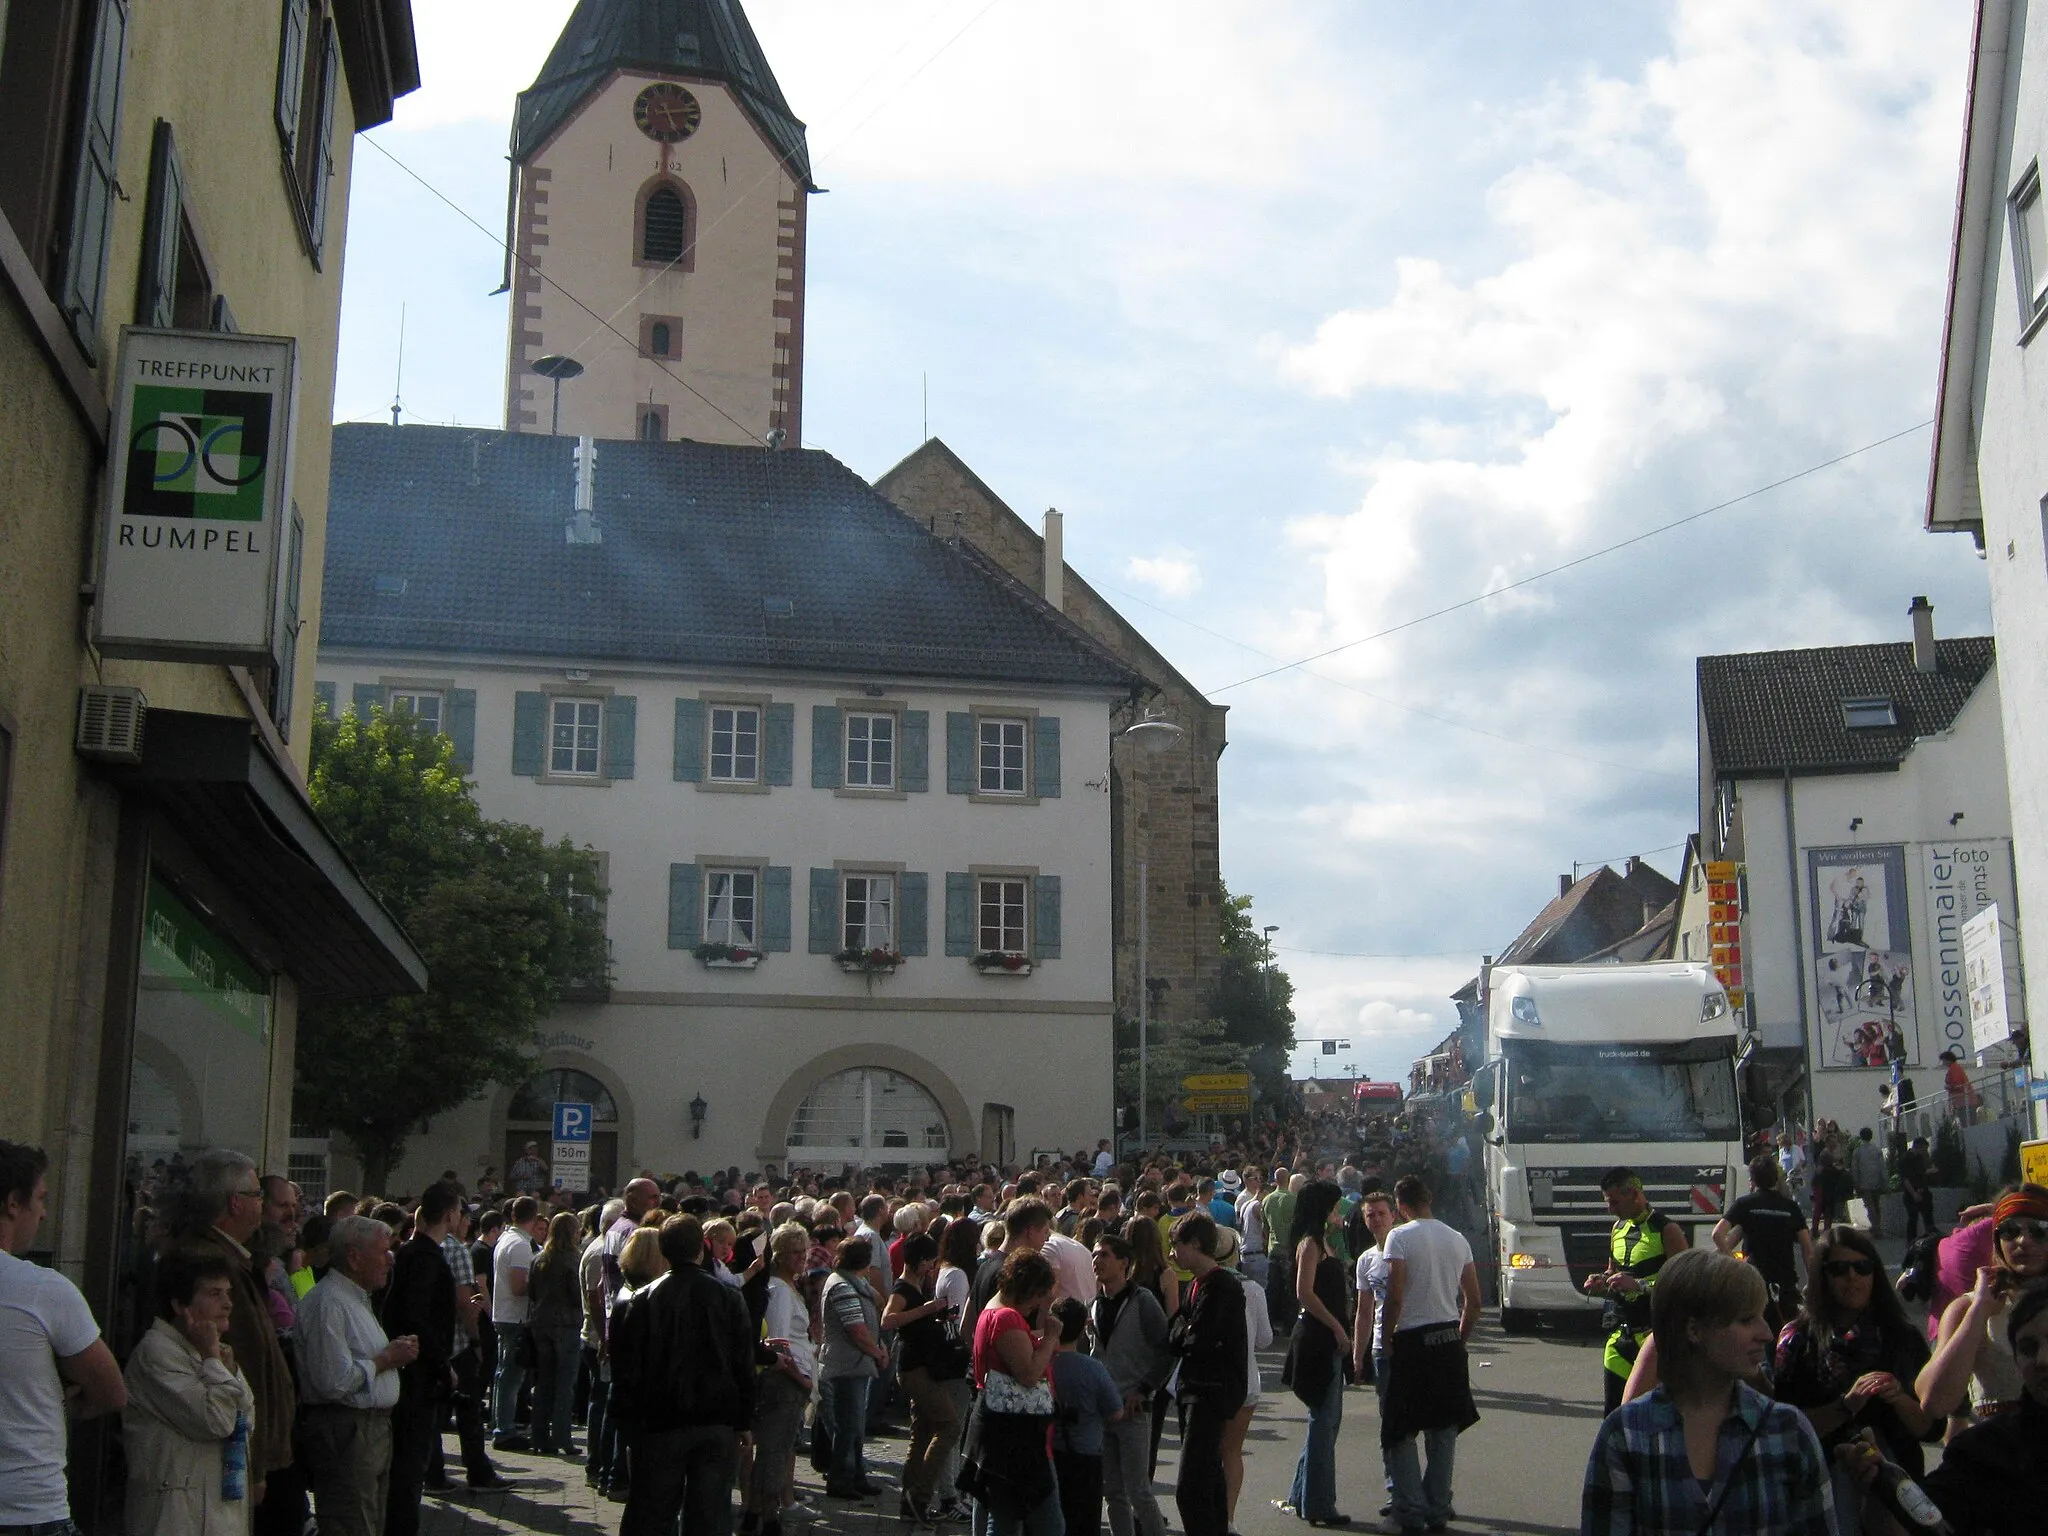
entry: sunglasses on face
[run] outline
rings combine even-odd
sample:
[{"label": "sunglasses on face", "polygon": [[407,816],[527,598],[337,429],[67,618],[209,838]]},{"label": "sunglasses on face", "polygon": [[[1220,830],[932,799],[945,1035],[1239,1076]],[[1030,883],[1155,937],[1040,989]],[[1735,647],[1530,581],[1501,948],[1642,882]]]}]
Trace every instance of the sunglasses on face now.
[{"label": "sunglasses on face", "polygon": [[1830,1279],[1841,1278],[1851,1275],[1870,1276],[1875,1273],[1876,1266],[1871,1260],[1858,1258],[1853,1260],[1841,1260],[1829,1261],[1823,1265],[1824,1274]]},{"label": "sunglasses on face", "polygon": [[2023,1237],[2037,1244],[2048,1244],[2048,1221],[2020,1219],[2013,1219],[2000,1223],[1995,1229],[1995,1238],[2001,1242],[2016,1241]]}]

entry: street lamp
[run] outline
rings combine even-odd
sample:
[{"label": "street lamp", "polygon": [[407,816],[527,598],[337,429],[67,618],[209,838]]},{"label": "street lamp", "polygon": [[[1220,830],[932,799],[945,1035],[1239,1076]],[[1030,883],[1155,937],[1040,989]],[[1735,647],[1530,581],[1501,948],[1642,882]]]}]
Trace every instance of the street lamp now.
[{"label": "street lamp", "polygon": [[688,1106],[692,1139],[700,1138],[708,1112],[708,1105],[700,1093],[695,1096]]},{"label": "street lamp", "polygon": [[558,354],[549,354],[536,359],[531,365],[532,371],[553,382],[553,402],[551,420],[551,435],[559,435],[559,410],[562,384],[581,376],[585,370],[584,365],[569,356]]},{"label": "street lamp", "polygon": [[[1148,861],[1145,855],[1150,830],[1141,824],[1139,835],[1141,853],[1139,858],[1138,963],[1140,985],[1139,1052],[1139,1158],[1141,1162],[1148,1142],[1149,1018],[1150,982],[1148,956]],[[1156,754],[1188,738],[1186,729],[1153,713],[1114,734],[1134,742],[1148,755]]]},{"label": "street lamp", "polygon": [[1273,966],[1272,935],[1279,930],[1278,925],[1267,925],[1262,930],[1265,953],[1265,987],[1266,999],[1269,1010],[1273,1007]]}]

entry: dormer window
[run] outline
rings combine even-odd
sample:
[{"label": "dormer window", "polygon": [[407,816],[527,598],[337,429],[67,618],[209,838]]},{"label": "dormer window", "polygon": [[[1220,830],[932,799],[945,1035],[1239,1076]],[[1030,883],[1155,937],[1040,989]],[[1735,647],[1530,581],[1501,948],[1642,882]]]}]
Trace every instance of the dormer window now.
[{"label": "dormer window", "polygon": [[1899,723],[1895,704],[1891,699],[1879,697],[1845,698],[1842,705],[1845,726],[1850,729],[1896,728]]}]

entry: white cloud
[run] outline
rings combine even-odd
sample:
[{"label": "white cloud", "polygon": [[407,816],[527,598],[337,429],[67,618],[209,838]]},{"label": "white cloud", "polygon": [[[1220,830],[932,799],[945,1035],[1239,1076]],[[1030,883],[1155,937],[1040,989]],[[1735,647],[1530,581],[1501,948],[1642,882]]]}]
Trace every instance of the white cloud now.
[{"label": "white cloud", "polygon": [[1170,598],[1187,598],[1199,591],[1202,584],[1201,570],[1195,560],[1185,555],[1162,555],[1156,557],[1132,556],[1125,567],[1127,576]]}]

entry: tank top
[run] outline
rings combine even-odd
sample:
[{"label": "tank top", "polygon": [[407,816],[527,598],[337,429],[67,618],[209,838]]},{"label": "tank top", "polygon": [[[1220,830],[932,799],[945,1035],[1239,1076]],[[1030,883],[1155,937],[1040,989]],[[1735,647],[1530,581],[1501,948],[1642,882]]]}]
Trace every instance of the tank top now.
[{"label": "tank top", "polygon": [[1999,1315],[1985,1319],[1976,1361],[1969,1383],[1969,1400],[1973,1410],[1981,1411],[2002,1404],[2013,1404],[2021,1399],[2025,1391],[2019,1371],[2005,1335],[2006,1316],[2002,1310]]}]

